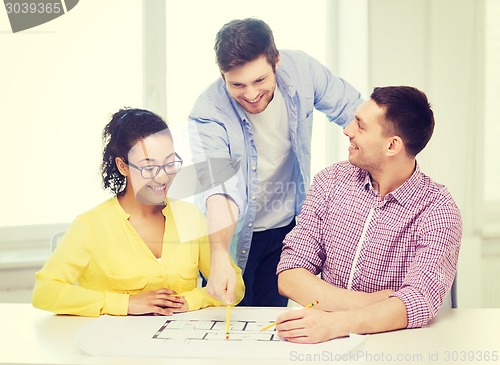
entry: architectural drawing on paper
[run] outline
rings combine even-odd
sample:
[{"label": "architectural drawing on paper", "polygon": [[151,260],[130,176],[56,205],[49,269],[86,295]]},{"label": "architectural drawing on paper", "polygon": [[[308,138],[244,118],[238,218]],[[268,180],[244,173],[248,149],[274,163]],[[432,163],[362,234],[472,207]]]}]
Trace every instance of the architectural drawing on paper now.
[{"label": "architectural drawing on paper", "polygon": [[239,320],[230,322],[230,333],[229,340],[225,340],[225,322],[216,320],[167,320],[159,329],[152,338],[160,340],[182,340],[186,341],[201,340],[248,341],[248,340],[263,341],[280,341],[275,328],[271,328],[265,331],[259,332],[260,329],[272,322],[268,321],[251,321]]}]

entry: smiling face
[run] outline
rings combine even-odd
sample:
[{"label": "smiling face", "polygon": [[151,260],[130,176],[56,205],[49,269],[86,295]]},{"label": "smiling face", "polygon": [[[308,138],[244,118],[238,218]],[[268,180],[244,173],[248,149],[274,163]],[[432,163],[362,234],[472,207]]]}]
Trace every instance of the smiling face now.
[{"label": "smiling face", "polygon": [[[176,158],[174,154],[174,145],[170,134],[167,129],[149,136],[137,142],[130,150],[127,157],[128,161],[139,168],[143,168],[152,165],[162,165],[173,162]],[[135,168],[129,167],[129,173],[127,177],[127,184],[126,189],[132,189],[136,198],[140,203],[148,205],[159,205],[164,204],[168,189],[172,183],[175,175],[167,175],[162,168],[155,178],[145,178],[141,175],[141,171]]]},{"label": "smiling face", "polygon": [[[267,61],[265,56],[262,56],[239,67],[236,67],[227,72],[223,73],[223,77],[230,95],[237,102],[250,114],[258,114],[265,110],[270,102],[273,98],[276,85],[276,78],[272,67]],[[280,60],[278,59],[276,66]]]},{"label": "smiling face", "polygon": [[380,169],[384,162],[388,145],[390,144],[391,137],[384,136],[382,124],[385,116],[385,111],[370,99],[359,106],[356,112],[354,120],[344,129],[344,134],[349,137],[350,142],[349,151],[349,160],[353,165],[371,172]]}]

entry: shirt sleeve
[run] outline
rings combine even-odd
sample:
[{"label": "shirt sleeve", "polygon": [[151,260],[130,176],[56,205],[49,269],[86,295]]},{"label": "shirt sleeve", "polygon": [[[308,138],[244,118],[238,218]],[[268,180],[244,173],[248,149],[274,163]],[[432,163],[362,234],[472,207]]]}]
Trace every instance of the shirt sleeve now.
[{"label": "shirt sleeve", "polygon": [[129,295],[88,289],[75,284],[91,259],[91,254],[87,248],[89,233],[83,218],[78,217],[69,227],[61,242],[40,271],[36,273],[32,302],[35,307],[59,314],[67,314],[94,317],[104,314],[121,315],[127,315]]},{"label": "shirt sleeve", "polygon": [[408,323],[408,328],[422,327],[436,315],[445,297],[451,288],[456,272],[462,232],[461,216],[458,207],[453,203],[449,203],[428,210],[430,214],[420,223],[419,232],[419,241],[414,258],[399,290],[392,295],[402,300],[406,307]]},{"label": "shirt sleeve", "polygon": [[361,95],[353,86],[343,79],[336,76],[325,66],[312,57],[309,57],[309,65],[314,87],[314,105],[316,109],[326,114],[330,122],[334,122],[340,126],[345,127],[353,120],[357,106],[363,101]]},{"label": "shirt sleeve", "polygon": [[237,206],[239,211],[239,218],[241,218],[244,210],[244,200],[239,193],[239,184],[244,181],[241,161],[232,161],[229,151],[229,142],[227,134],[223,126],[213,120],[189,117],[188,122],[190,140],[190,144],[197,176],[200,184],[203,204],[200,208],[206,212],[206,201],[211,195],[219,194],[224,195],[233,200]]},{"label": "shirt sleeve", "polygon": [[330,184],[328,176],[327,169],[325,169],[314,178],[313,183],[307,195],[301,211],[297,218],[297,223],[290,233],[285,237],[280,261],[277,267],[277,274],[289,269],[300,268],[304,268],[316,275],[321,272],[326,255],[324,246],[322,221],[327,213],[327,194],[325,187]]}]

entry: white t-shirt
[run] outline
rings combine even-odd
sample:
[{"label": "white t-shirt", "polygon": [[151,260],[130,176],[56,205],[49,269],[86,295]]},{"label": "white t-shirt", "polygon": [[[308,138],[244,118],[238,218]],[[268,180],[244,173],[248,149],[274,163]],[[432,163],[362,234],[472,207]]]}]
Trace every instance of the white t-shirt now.
[{"label": "white t-shirt", "polygon": [[294,217],[294,211],[296,190],[293,182],[294,154],[292,150],[289,133],[288,116],[285,104],[282,96],[277,87],[272,100],[264,111],[258,114],[245,113],[251,125],[251,129],[258,154],[257,169],[259,184],[259,192],[255,198],[257,206],[254,227],[254,231],[260,231],[286,226]]}]

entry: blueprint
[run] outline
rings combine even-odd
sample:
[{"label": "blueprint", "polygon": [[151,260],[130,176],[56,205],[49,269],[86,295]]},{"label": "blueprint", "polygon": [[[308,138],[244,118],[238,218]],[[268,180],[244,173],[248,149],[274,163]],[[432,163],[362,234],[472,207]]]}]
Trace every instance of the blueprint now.
[{"label": "blueprint", "polygon": [[85,324],[77,333],[76,344],[86,353],[96,356],[149,357],[224,359],[263,359],[290,360],[290,353],[318,353],[325,351],[342,354],[351,351],[364,341],[367,336],[351,335],[350,337],[337,339],[323,343],[306,345],[287,342],[280,339],[274,326],[263,331],[259,330],[273,322],[279,314],[291,308],[237,307],[231,308],[229,339],[226,340],[226,307],[213,307],[197,311],[175,314],[171,316],[114,316],[104,315]]},{"label": "blueprint", "polygon": [[[172,320],[168,319],[158,330],[153,337],[153,339],[164,340],[181,340],[185,341],[198,340],[222,340],[226,341],[225,321],[213,320]],[[279,341],[279,338],[274,327],[261,332],[259,330],[273,321],[238,320],[230,321],[230,333],[228,341]]]}]

